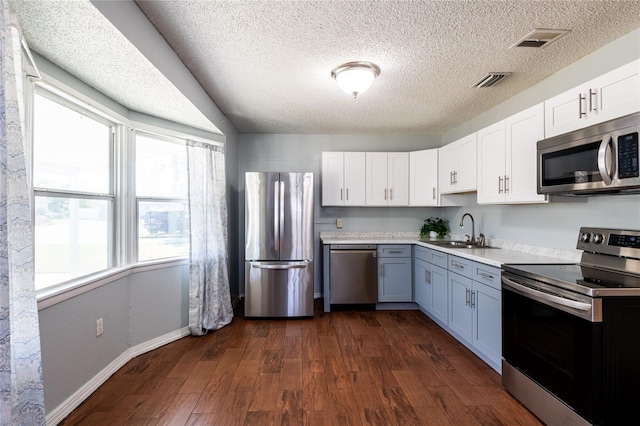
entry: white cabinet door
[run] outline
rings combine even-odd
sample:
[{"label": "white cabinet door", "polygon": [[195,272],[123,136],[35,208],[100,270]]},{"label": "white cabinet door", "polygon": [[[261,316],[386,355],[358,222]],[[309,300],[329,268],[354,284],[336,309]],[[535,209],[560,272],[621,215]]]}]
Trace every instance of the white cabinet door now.
[{"label": "white cabinet door", "polygon": [[364,206],[366,203],[365,193],[366,171],[365,152],[344,152],[344,205],[353,206]]},{"label": "white cabinet door", "polygon": [[322,206],[332,206],[343,205],[345,196],[344,191],[344,152],[322,152]]},{"label": "white cabinet door", "polygon": [[[494,203],[504,203],[507,174],[505,168],[506,161],[505,158],[506,152],[505,121],[503,120],[495,124],[481,130],[477,132],[478,154],[478,164],[477,201],[479,204]],[[531,158],[535,160],[535,156]]]},{"label": "white cabinet door", "polygon": [[420,150],[409,153],[409,205],[414,206],[439,206],[438,176],[438,149]]},{"label": "white cabinet door", "polygon": [[409,153],[403,152],[389,152],[387,155],[388,164],[387,169],[388,203],[389,206],[409,206]]},{"label": "white cabinet door", "polygon": [[629,114],[640,111],[640,58],[591,81],[592,90],[598,90],[597,107],[597,118],[593,123],[606,121]]},{"label": "white cabinet door", "polygon": [[506,140],[506,173],[504,186],[505,194],[505,202],[510,203],[542,203],[547,202],[547,196],[537,194],[537,141],[544,139],[544,108],[542,103],[509,117],[505,120]]},{"label": "white cabinet door", "polygon": [[439,154],[439,177],[440,193],[443,194],[475,191],[477,187],[476,172],[477,164],[476,151],[477,153],[476,138],[476,132],[441,148]]},{"label": "white cabinet door", "polygon": [[474,133],[458,141],[458,166],[454,176],[454,183],[456,192],[464,192],[475,191],[477,188],[477,134]]},{"label": "white cabinet door", "polygon": [[366,205],[371,206],[407,206],[409,203],[409,154],[405,152],[376,152],[374,153],[366,152]]},{"label": "white cabinet door", "polygon": [[473,280],[473,289],[471,299],[471,306],[473,310],[473,346],[479,350],[497,366],[501,366],[501,292],[493,288]]},{"label": "white cabinet door", "polygon": [[371,206],[386,206],[388,203],[388,186],[387,182],[388,168],[388,160],[386,152],[374,152],[376,153],[366,152],[366,205]]},{"label": "white cabinet door", "polygon": [[471,345],[472,341],[472,336],[473,330],[472,325],[473,317],[473,313],[470,307],[471,298],[472,280],[468,278],[449,271],[448,276],[449,303],[448,324],[449,328],[461,338]]},{"label": "white cabinet door", "polygon": [[440,191],[442,194],[446,194],[455,192],[453,180],[453,173],[456,168],[457,170],[458,160],[458,155],[457,146],[450,144],[440,148],[438,164],[438,170]]},{"label": "white cabinet door", "polygon": [[629,114],[640,111],[640,60],[636,60],[561,94],[545,101],[545,137],[550,137]]},{"label": "white cabinet door", "polygon": [[343,205],[360,206],[365,206],[365,180],[366,176],[365,163],[365,152],[322,152],[322,206],[339,206]]}]

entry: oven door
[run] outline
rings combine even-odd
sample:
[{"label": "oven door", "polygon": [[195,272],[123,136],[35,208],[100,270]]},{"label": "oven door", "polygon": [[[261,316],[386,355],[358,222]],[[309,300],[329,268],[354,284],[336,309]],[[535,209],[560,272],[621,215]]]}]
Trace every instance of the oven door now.
[{"label": "oven door", "polygon": [[[502,310],[503,356],[504,360],[573,409],[581,416],[592,423],[599,423],[602,415],[601,399],[602,377],[602,322],[593,322],[575,315],[574,311],[584,309],[583,302],[567,299],[570,305],[567,310],[562,304],[564,297],[552,295],[550,291],[540,291],[535,288],[543,285],[521,285],[529,280],[504,272],[502,291]],[[536,291],[540,297],[536,297]]]}]

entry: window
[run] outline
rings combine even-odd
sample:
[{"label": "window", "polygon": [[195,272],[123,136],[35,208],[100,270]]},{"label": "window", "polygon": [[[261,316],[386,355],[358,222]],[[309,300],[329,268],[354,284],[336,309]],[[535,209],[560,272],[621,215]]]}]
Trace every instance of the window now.
[{"label": "window", "polygon": [[114,124],[44,90],[38,90],[34,97],[33,148],[33,177],[34,199],[35,278],[36,290],[107,269],[114,265],[114,206],[115,202],[113,154],[114,148],[113,134]]},{"label": "window", "polygon": [[138,132],[136,135],[135,173],[137,205],[138,262],[173,257],[184,257],[189,254],[188,182],[186,150],[184,142],[145,133]]}]

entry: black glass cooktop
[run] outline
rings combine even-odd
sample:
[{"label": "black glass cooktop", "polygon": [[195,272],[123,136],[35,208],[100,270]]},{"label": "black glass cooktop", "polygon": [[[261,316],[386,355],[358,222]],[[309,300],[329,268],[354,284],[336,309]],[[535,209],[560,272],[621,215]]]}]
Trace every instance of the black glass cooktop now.
[{"label": "black glass cooktop", "polygon": [[536,264],[530,265],[520,264],[504,265],[504,270],[530,279],[539,281],[591,296],[623,296],[640,295],[640,276],[621,273],[609,270],[601,269],[574,264]]}]

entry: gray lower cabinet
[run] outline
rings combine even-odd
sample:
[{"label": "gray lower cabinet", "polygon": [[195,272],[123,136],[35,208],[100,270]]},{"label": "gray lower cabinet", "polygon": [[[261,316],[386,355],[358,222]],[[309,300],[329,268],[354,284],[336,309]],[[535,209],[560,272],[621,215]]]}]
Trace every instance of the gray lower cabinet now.
[{"label": "gray lower cabinet", "polygon": [[413,302],[412,268],[411,245],[378,245],[377,255],[378,259],[378,302]]},{"label": "gray lower cabinet", "polygon": [[447,255],[441,252],[425,248],[420,246],[416,246],[414,256],[415,260],[414,265],[414,278],[415,302],[435,320],[437,320],[441,325],[446,326],[448,321],[448,291],[447,272],[446,268],[438,265],[446,265],[447,261]]},{"label": "gray lower cabinet", "polygon": [[449,301],[448,324],[452,334],[471,349],[495,370],[501,373],[501,289],[500,285],[501,273],[498,268],[454,256],[449,256],[449,269],[448,279]]}]

